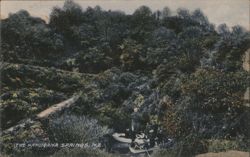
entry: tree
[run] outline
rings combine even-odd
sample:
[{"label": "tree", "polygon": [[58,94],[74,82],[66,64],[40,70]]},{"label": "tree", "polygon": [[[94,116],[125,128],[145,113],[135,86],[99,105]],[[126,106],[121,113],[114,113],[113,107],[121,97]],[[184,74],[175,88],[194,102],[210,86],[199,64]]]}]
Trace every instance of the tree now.
[{"label": "tree", "polygon": [[[246,72],[241,71],[237,72],[222,72],[215,70],[211,70],[199,69],[188,78],[185,82],[182,87],[182,91],[184,95],[188,95],[193,98],[190,103],[186,103],[190,108],[190,112],[197,112],[197,116],[198,116],[202,119],[208,116],[210,124],[195,122],[193,129],[197,129],[196,131],[203,128],[208,135],[203,134],[207,138],[216,135],[225,138],[235,137],[238,134],[235,132],[240,132],[239,123],[235,123],[235,121],[239,120],[244,109],[243,100],[242,96],[247,86],[245,83],[249,81],[249,77]],[[211,125],[213,125],[214,129],[211,128]],[[190,119],[195,117],[190,116]],[[211,130],[212,132],[209,133],[210,128]],[[194,119],[189,121],[192,122]]]},{"label": "tree", "polygon": [[74,41],[74,45],[76,45],[80,47],[85,50],[87,48],[97,43],[97,41],[95,29],[92,25],[84,23],[79,26],[74,26],[70,27],[70,31],[72,32],[71,36]]},{"label": "tree", "polygon": [[152,16],[152,12],[150,8],[146,6],[142,6],[137,9],[135,10],[136,11],[132,14],[137,18],[141,17],[145,19],[151,17]]},{"label": "tree", "polygon": [[[167,94],[161,99],[162,111],[165,115],[162,122],[164,127],[166,128],[166,133],[173,136],[177,136],[181,143],[185,145],[186,149],[192,152],[201,151],[199,147],[205,140],[218,139],[235,140],[240,135],[244,140],[240,140],[241,142],[248,138],[244,128],[241,123],[243,119],[243,113],[245,109],[242,96],[249,81],[249,75],[245,72],[241,71],[235,72],[221,72],[220,70],[204,69],[199,69],[190,75],[176,75],[177,78],[168,78],[163,80],[164,84],[161,89],[162,93]],[[173,92],[177,90],[177,94]],[[242,149],[245,146],[241,146]],[[166,90],[166,92],[162,91]]]},{"label": "tree", "polygon": [[120,48],[122,52],[120,56],[120,60],[125,71],[126,70],[135,70],[141,67],[142,67],[142,58],[143,56],[142,51],[143,53],[142,45],[137,43],[136,41],[129,39],[125,40],[120,46]]},{"label": "tree", "polygon": [[179,62],[180,68],[184,71],[192,71],[198,66],[200,62],[200,58],[202,57],[203,51],[203,31],[198,27],[189,27],[179,34],[178,37],[180,42],[181,48],[180,48],[182,56],[180,58],[180,64]]},{"label": "tree", "polygon": [[4,59],[8,59],[15,58],[15,60],[28,59],[41,59],[57,57],[63,49],[63,37],[59,34],[50,29],[42,19],[38,18],[31,17],[27,11],[22,10],[18,12],[9,16],[9,18],[4,21],[2,26],[3,32],[3,41],[5,48]]},{"label": "tree", "polygon": [[230,30],[226,24],[220,24],[217,29],[219,34],[223,37],[229,35],[230,34]]},{"label": "tree", "polygon": [[226,70],[232,71],[243,68],[242,67],[242,58],[244,54],[245,51],[250,48],[250,36],[249,32],[244,31],[243,27],[236,26],[232,28],[232,32],[229,31],[228,27],[224,24],[220,26],[219,26],[218,30],[221,34],[220,38],[216,44],[215,45],[215,52],[213,56],[213,59],[217,67]]},{"label": "tree", "polygon": [[162,13],[158,10],[153,13],[154,18],[158,21],[161,19]]},{"label": "tree", "polygon": [[174,31],[166,28],[167,27],[160,27],[156,29],[152,32],[152,41],[148,44],[151,44],[155,46],[161,46],[163,44],[169,44],[177,39],[177,37]]},{"label": "tree", "polygon": [[114,48],[114,44],[117,44],[122,42],[122,39],[126,34],[128,28],[128,24],[126,22],[125,14],[121,12],[115,11],[112,12],[110,11],[106,12],[103,12],[100,16],[97,22],[96,22],[98,30],[100,36],[100,40],[110,43]]},{"label": "tree", "polygon": [[62,8],[54,7],[50,15],[50,18],[49,25],[58,31],[65,33],[65,35],[70,35],[70,31],[69,33],[68,30],[72,25],[78,25],[82,23],[84,19],[82,17],[82,9],[79,5],[75,3],[71,0],[66,0]]},{"label": "tree", "polygon": [[200,9],[196,9],[192,14],[191,16],[193,20],[194,20],[200,24],[203,25],[209,25],[208,19]]},{"label": "tree", "polygon": [[189,10],[183,8],[179,8],[178,10],[177,8],[177,13],[179,17],[185,19],[189,19],[191,16]]},{"label": "tree", "polygon": [[232,29],[232,36],[234,36],[236,38],[240,38],[244,36],[247,32],[248,31],[244,30],[246,29],[241,26],[237,25],[235,26],[233,26]]},{"label": "tree", "polygon": [[78,56],[76,59],[76,63],[79,68],[80,73],[81,72],[94,73],[98,73],[111,67],[112,65],[112,58],[108,57],[103,51],[103,49],[104,48],[95,46],[96,47],[91,47],[84,51],[80,51],[78,52]]},{"label": "tree", "polygon": [[174,31],[171,30],[164,27],[161,27],[152,32],[152,38],[149,44],[148,42],[147,54],[146,61],[149,66],[153,68],[161,64],[173,63],[170,61],[173,60],[173,56],[177,55],[177,37]]},{"label": "tree", "polygon": [[135,10],[135,11],[132,16],[131,25],[131,31],[132,35],[131,38],[136,40],[141,43],[145,41],[149,38],[150,34],[150,32],[154,29],[155,23],[155,19],[152,12],[149,7],[145,6],[142,6]]},{"label": "tree", "polygon": [[162,18],[166,18],[170,16],[171,16],[171,11],[169,7],[164,7],[162,11]]}]

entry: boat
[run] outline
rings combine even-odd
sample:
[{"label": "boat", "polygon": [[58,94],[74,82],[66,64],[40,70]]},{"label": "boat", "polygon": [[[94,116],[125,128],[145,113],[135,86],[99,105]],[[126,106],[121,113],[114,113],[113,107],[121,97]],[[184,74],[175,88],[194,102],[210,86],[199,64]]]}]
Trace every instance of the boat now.
[{"label": "boat", "polygon": [[115,133],[112,135],[114,139],[120,142],[125,143],[131,143],[132,141],[132,139],[128,138],[126,138],[125,133]]},{"label": "boat", "polygon": [[[114,139],[122,143],[130,143],[128,144],[132,143],[132,139],[130,138],[126,138],[126,137],[125,133],[115,133],[112,135]],[[143,134],[137,134],[136,137],[135,142],[137,142],[139,144],[144,144],[145,142],[145,135]]]}]

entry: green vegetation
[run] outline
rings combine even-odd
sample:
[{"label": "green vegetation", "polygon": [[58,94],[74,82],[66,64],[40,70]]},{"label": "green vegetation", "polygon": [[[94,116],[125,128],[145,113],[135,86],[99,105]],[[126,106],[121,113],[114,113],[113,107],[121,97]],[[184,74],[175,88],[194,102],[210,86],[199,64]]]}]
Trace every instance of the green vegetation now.
[{"label": "green vegetation", "polygon": [[49,156],[52,157],[81,157],[85,156],[88,157],[86,156],[97,157],[117,157],[117,155],[108,154],[108,153],[95,149],[94,150],[90,149],[78,149],[74,148],[76,149],[63,149],[54,154],[55,155]]},{"label": "green vegetation", "polygon": [[89,119],[86,117],[81,116],[81,117],[70,115],[62,115],[62,116],[55,119],[52,119],[49,123],[48,131],[50,136],[51,136],[51,141],[59,142],[64,143],[78,143],[95,142],[97,143],[99,139],[100,138],[104,135],[109,133],[111,131],[106,127],[102,127],[98,125],[96,120]]},{"label": "green vegetation", "polygon": [[164,129],[164,136],[175,139],[175,144],[172,148],[164,149],[154,153],[154,156],[189,156],[210,151],[218,151],[232,149],[247,150],[249,141],[246,118],[248,110],[244,104],[243,95],[250,82],[250,75],[242,69],[242,58],[246,50],[250,48],[250,33],[240,26],[234,26],[231,31],[225,24],[215,27],[199,9],[192,12],[185,9],[178,9],[177,15],[173,15],[169,8],[152,12],[148,6],[141,6],[131,15],[116,11],[105,11],[98,6],[84,10],[77,4],[72,1],[67,0],[62,8],[54,7],[51,13],[49,24],[45,23],[42,19],[33,17],[26,11],[22,10],[1,21],[2,29],[2,42],[1,47],[3,58],[1,66],[1,128],[4,130],[34,116],[52,105],[65,100],[77,93],[81,93],[79,100],[71,107],[43,121],[38,121],[1,136],[2,150],[6,155],[15,156],[32,156],[32,153],[37,152],[36,156],[40,155],[49,156],[114,156],[98,149],[43,149],[17,149],[12,146],[14,142],[97,142],[92,137],[101,137],[113,130],[122,132],[130,127],[134,107],[139,107],[143,123],[155,124]]}]

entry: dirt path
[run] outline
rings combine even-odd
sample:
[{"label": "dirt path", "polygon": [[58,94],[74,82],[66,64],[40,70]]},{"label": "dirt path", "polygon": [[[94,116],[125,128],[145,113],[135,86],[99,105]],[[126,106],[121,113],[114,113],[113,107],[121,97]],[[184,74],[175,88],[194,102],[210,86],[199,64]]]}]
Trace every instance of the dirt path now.
[{"label": "dirt path", "polygon": [[196,157],[250,157],[250,156],[249,152],[235,151],[231,150],[231,151],[216,153],[209,153],[197,155]]},{"label": "dirt path", "polygon": [[[79,99],[80,95],[80,94],[73,96],[70,98],[64,101],[57,104],[53,105],[45,110],[39,113],[35,116],[35,119],[37,119],[37,120],[46,118],[51,115],[62,110],[71,106]],[[13,131],[18,129],[23,128],[27,125],[29,124],[30,125],[36,122],[35,121],[35,120],[30,118],[23,120],[18,124],[7,129],[2,131],[3,134],[6,134]]]},{"label": "dirt path", "polygon": [[61,111],[63,109],[71,106],[78,100],[79,96],[79,95],[75,96],[74,96],[69,99],[66,100],[57,104],[53,105],[45,110],[36,115],[37,118],[40,119],[45,118],[51,115],[56,112]]}]

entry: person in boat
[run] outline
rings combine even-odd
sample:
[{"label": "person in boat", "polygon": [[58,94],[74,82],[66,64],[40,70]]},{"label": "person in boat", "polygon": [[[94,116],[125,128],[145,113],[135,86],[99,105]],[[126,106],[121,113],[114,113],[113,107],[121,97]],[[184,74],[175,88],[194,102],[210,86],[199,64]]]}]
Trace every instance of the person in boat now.
[{"label": "person in boat", "polygon": [[125,137],[127,138],[131,137],[131,129],[127,128],[125,132]]},{"label": "person in boat", "polygon": [[131,115],[131,134],[132,144],[133,144],[136,138],[136,134],[138,134],[141,130],[141,125],[142,117],[141,113],[138,112],[139,109],[136,107],[135,106],[134,111]]}]

